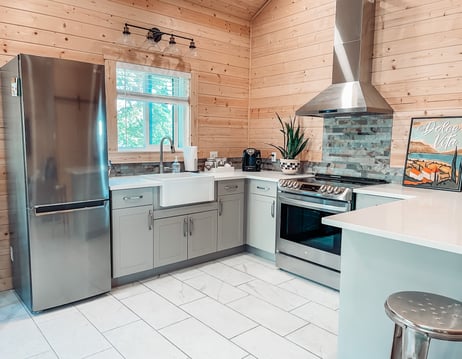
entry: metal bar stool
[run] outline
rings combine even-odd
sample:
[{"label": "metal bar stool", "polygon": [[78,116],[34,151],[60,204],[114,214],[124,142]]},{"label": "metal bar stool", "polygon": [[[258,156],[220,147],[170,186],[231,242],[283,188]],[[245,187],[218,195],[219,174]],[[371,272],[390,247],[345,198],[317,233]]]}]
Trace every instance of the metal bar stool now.
[{"label": "metal bar stool", "polygon": [[395,324],[391,355],[390,359],[426,359],[428,354],[430,339],[437,339],[449,341],[462,341],[462,302],[446,297],[430,293],[410,291],[405,291],[392,294],[387,299],[384,304],[386,313]]}]

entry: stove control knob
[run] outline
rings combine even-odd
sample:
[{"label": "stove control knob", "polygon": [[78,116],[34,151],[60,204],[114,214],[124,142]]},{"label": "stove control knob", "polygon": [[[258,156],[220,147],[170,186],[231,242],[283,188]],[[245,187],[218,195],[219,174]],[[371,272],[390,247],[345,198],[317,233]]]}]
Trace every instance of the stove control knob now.
[{"label": "stove control knob", "polygon": [[343,187],[335,187],[334,190],[334,194],[338,194],[343,193],[343,191],[346,189]]},{"label": "stove control knob", "polygon": [[327,193],[329,193],[329,194],[333,192],[334,191],[334,187],[332,186],[327,186]]},{"label": "stove control knob", "polygon": [[280,179],[279,184],[281,187],[286,187],[287,181],[285,180],[281,180]]},{"label": "stove control knob", "polygon": [[301,183],[297,181],[294,181],[294,189],[300,189],[301,187]]},{"label": "stove control knob", "polygon": [[325,185],[321,185],[320,189],[319,187],[319,192],[323,193],[326,192],[327,188],[327,186]]}]

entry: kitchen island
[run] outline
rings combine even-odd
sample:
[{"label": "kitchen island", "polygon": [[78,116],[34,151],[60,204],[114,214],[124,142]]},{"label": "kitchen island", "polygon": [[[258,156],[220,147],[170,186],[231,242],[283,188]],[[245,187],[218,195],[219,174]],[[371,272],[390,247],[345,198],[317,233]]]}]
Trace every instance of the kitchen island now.
[{"label": "kitchen island", "polygon": [[[409,188],[394,184],[365,187],[356,190],[357,194],[397,198],[397,201],[324,218],[323,223],[342,228],[342,254],[340,296],[339,337],[338,359],[354,359],[387,358],[390,354],[394,323],[385,315],[384,303],[389,294],[399,291],[410,290],[431,292],[462,300],[462,197],[462,193]],[[431,340],[429,358],[457,359],[462,357],[462,343]]]}]

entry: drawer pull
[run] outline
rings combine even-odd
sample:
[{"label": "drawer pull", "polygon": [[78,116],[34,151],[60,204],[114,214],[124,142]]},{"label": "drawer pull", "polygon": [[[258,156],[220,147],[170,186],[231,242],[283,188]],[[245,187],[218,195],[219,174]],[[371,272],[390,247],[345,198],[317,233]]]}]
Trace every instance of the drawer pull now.
[{"label": "drawer pull", "polygon": [[193,220],[190,216],[189,221],[189,235],[192,236],[193,232]]},{"label": "drawer pull", "polygon": [[224,189],[228,191],[232,190],[236,190],[238,189],[238,185],[228,185],[224,186]]},{"label": "drawer pull", "polygon": [[123,199],[124,201],[133,200],[139,200],[143,198],[143,195],[138,195],[140,196],[124,196]]},{"label": "drawer pull", "polygon": [[255,187],[260,190],[268,191],[271,189],[269,187],[257,186]]},{"label": "drawer pull", "polygon": [[275,202],[273,199],[271,207],[271,217],[274,218],[275,216]]},{"label": "drawer pull", "polygon": [[184,218],[183,225],[183,236],[186,237],[187,237],[188,223],[188,219],[186,218]]}]

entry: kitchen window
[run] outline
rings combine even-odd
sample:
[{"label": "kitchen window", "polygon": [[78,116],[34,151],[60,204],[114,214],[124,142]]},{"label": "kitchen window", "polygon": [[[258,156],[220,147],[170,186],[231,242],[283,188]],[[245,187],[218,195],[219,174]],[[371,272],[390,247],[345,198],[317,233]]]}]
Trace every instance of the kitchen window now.
[{"label": "kitchen window", "polygon": [[147,66],[118,62],[116,66],[117,112],[117,143],[119,151],[159,151],[160,142],[163,137],[168,136],[173,139],[176,147],[180,148],[189,145],[190,131],[190,74],[188,73]]}]

